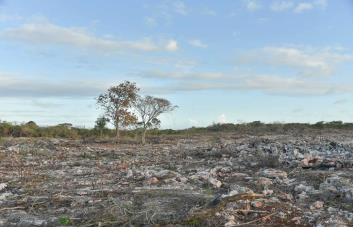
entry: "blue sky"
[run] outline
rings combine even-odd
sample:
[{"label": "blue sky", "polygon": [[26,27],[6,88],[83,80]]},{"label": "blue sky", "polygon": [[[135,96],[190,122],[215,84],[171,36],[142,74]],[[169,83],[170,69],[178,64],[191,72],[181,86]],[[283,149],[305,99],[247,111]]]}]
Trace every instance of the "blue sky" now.
[{"label": "blue sky", "polygon": [[76,0],[0,0],[0,120],[23,122],[33,120],[42,125],[51,125],[64,122],[71,122],[77,126],[92,127],[96,118],[101,114],[95,103],[95,98],[108,87],[124,80],[136,81],[144,93],[166,98],[179,106],[178,110],[162,117],[162,128],[182,128],[194,126],[205,126],[215,122],[248,122],[258,120],[266,122],[312,122],[338,120],[353,122],[353,28],[353,0],[334,0],[270,0],[178,1],[164,0],[160,1]]}]

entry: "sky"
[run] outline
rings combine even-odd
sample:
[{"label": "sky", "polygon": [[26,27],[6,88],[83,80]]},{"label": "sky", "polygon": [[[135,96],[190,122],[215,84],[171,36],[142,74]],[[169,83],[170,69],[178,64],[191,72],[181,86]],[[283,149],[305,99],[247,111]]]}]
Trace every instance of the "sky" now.
[{"label": "sky", "polygon": [[215,123],[230,123],[249,122],[259,120],[265,122],[309,122],[341,120],[345,122],[353,122],[353,0],[334,0],[222,0],[184,1],[174,0],[131,0],[127,1],[113,0],[53,0],[49,1],[35,0],[0,0],[0,120],[22,123],[32,120],[41,125],[52,125],[69,122],[81,127],[93,127],[95,119],[103,113],[96,105],[96,97],[108,88],[125,80],[136,82],[143,94],[166,98],[179,107],[176,111],[161,116],[162,128],[180,129],[195,126],[205,126]]}]

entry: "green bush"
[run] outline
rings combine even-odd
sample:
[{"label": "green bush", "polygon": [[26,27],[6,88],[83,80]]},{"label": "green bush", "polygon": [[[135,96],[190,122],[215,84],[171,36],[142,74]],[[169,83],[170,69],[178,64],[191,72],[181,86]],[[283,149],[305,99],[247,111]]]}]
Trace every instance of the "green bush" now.
[{"label": "green bush", "polygon": [[58,220],[59,224],[63,226],[67,226],[71,224],[71,221],[69,217],[65,216],[61,216]]}]

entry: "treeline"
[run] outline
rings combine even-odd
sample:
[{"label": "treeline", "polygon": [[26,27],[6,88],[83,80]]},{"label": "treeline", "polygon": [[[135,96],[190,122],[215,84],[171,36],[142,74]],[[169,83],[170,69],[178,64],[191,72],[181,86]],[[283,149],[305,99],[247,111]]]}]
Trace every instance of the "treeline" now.
[{"label": "treeline", "polygon": [[[317,131],[330,129],[353,130],[353,123],[345,123],[341,121],[323,122],[318,122],[313,124],[303,123],[265,123],[258,121],[248,123],[232,124],[233,123],[221,124],[215,124],[205,127],[192,127],[187,129],[179,130],[166,129],[162,130],[156,128],[149,131],[149,135],[153,136],[166,135],[175,135],[198,134],[214,132],[231,132],[257,134],[278,133],[303,132],[313,130]],[[54,126],[42,127],[31,121],[27,123],[19,124],[2,121],[0,121],[0,137],[38,137],[61,138],[77,139],[94,138],[113,138],[117,135],[115,129],[94,127],[90,129],[86,128],[72,127],[72,124],[62,124]],[[124,138],[136,139],[142,133],[141,129],[121,130],[121,137]]]},{"label": "treeline", "polygon": [[346,130],[353,130],[353,123],[345,123],[341,121],[335,121],[327,122],[321,121],[313,124],[305,123],[283,123],[279,122],[273,123],[264,123],[260,121],[255,121],[248,123],[243,123],[235,124],[231,123],[223,124],[213,124],[205,128],[199,128],[193,127],[186,130],[194,133],[200,132],[198,133],[207,132],[230,132],[235,131],[244,133],[255,134],[281,133],[299,133],[309,131],[315,131],[335,129]]},{"label": "treeline", "polygon": [[[45,126],[47,127],[38,126],[35,122],[31,121],[27,123],[19,124],[4,121],[0,122],[0,137],[39,137],[58,138],[81,139],[93,137],[98,138],[109,138],[115,136],[115,130],[107,128],[102,129],[94,128],[90,129],[86,128],[74,127],[70,124],[61,124],[54,126]],[[123,136],[133,137],[135,132],[126,130],[122,132]]]}]

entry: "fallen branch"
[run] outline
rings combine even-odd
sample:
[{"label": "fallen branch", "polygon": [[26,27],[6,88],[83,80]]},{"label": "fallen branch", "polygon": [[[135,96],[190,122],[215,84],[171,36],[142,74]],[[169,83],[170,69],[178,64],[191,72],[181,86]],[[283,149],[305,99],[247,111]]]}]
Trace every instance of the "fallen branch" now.
[{"label": "fallen branch", "polygon": [[4,208],[0,209],[0,213],[2,211],[10,210],[21,209],[25,209],[25,207],[7,207],[9,208]]},{"label": "fallen branch", "polygon": [[257,213],[268,213],[268,211],[253,210],[242,209],[238,209],[234,211],[237,212],[242,212]]},{"label": "fallen branch", "polygon": [[242,226],[252,224],[257,222],[263,219],[269,218],[270,217],[278,213],[276,212],[271,214],[270,214],[260,218],[254,220],[249,222],[238,224],[233,226]]}]

